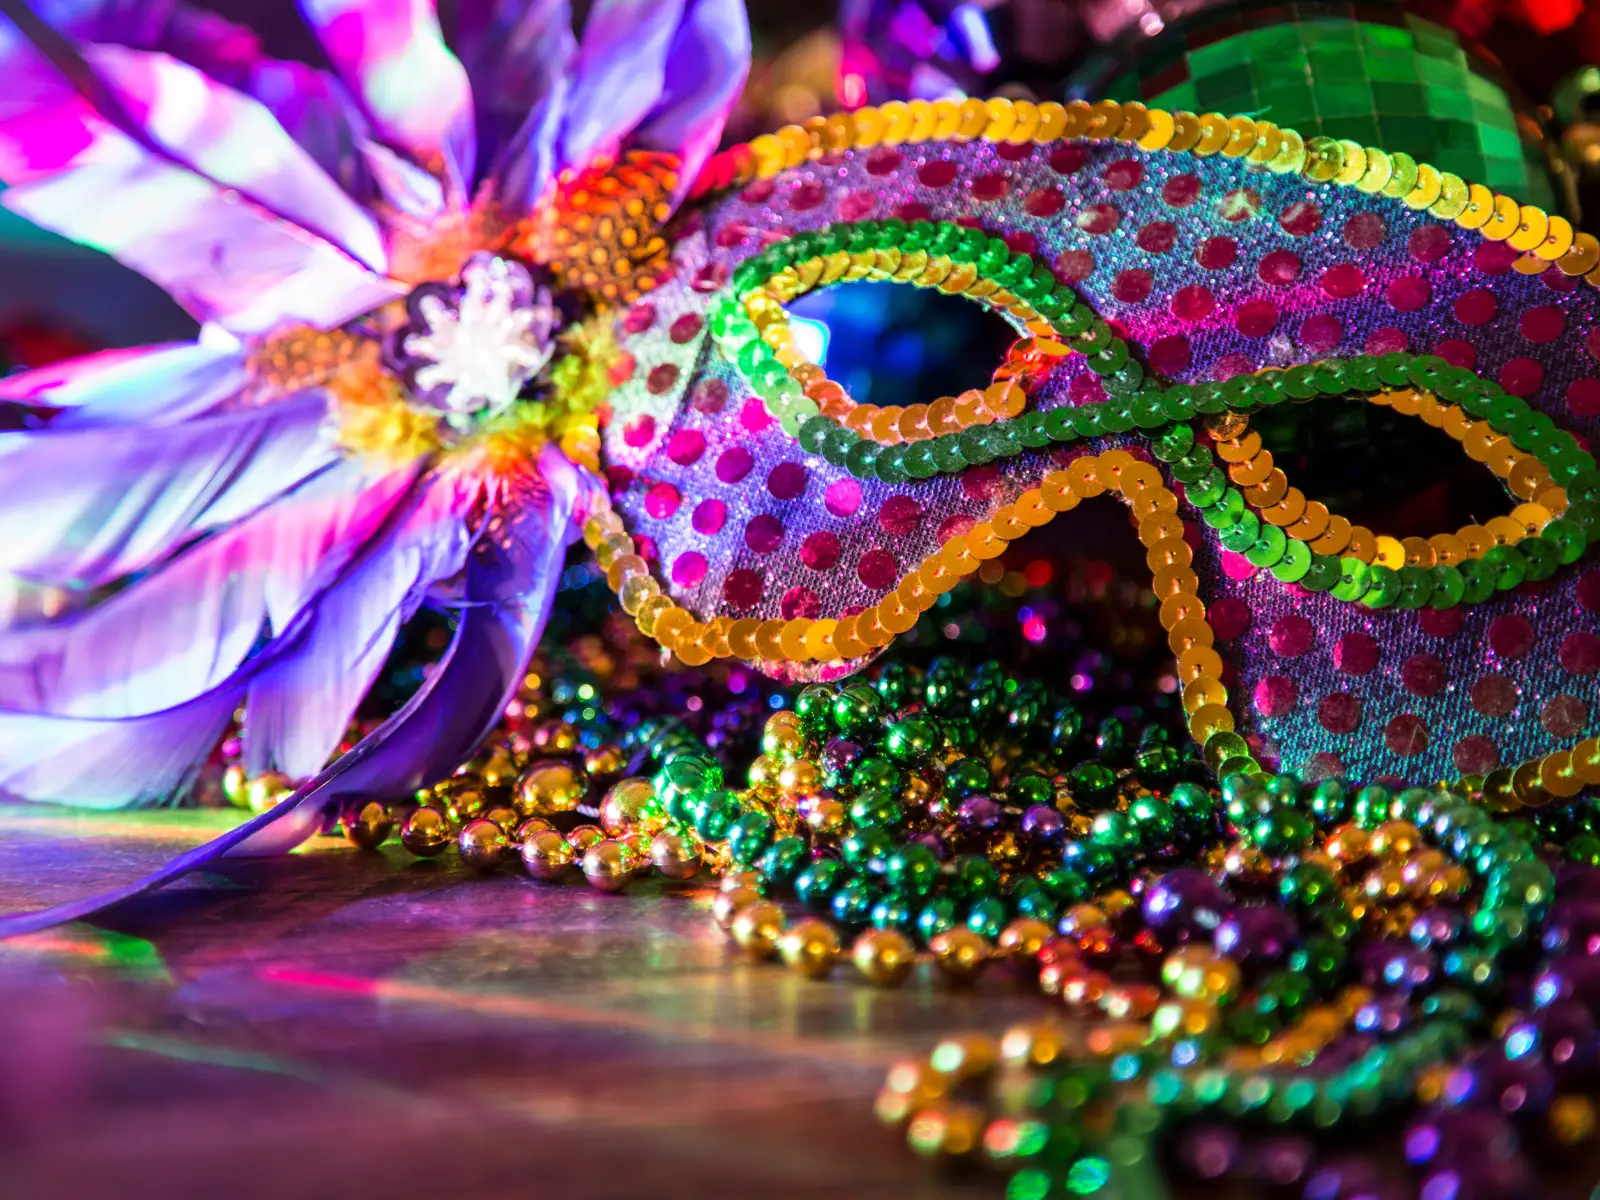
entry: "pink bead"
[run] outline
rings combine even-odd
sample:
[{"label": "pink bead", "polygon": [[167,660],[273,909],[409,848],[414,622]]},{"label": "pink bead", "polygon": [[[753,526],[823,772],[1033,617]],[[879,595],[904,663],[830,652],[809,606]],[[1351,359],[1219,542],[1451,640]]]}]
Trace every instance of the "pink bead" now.
[{"label": "pink bead", "polygon": [[853,479],[841,479],[828,484],[824,494],[824,503],[828,512],[835,517],[847,517],[854,514],[859,508],[862,500],[862,490],[859,483]]}]

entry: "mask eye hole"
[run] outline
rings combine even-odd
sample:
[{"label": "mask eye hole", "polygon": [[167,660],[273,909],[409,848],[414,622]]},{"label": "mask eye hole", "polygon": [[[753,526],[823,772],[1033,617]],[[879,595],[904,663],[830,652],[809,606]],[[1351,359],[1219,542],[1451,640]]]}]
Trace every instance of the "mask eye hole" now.
[{"label": "mask eye hole", "polygon": [[1250,425],[1282,469],[1306,495],[1356,524],[1397,538],[1422,537],[1482,522],[1507,510],[1505,486],[1485,464],[1468,458],[1461,443],[1442,430],[1383,405],[1349,401],[1285,405],[1252,415]]},{"label": "mask eye hole", "polygon": [[936,397],[990,386],[993,364],[1002,360],[1018,337],[1018,331],[994,310],[937,291],[898,283],[861,281],[808,292],[786,306],[798,351],[809,361],[826,370],[859,403],[904,407]]},{"label": "mask eye hole", "polygon": [[[1456,528],[1433,523],[1431,534],[1412,533],[1396,536],[1393,513],[1384,509],[1377,529],[1354,520],[1291,484],[1259,430],[1252,428],[1252,418],[1237,412],[1212,420],[1211,429],[1229,478],[1261,521],[1283,530],[1276,539],[1303,542],[1313,553],[1391,568],[1452,566],[1535,536],[1567,510],[1569,499],[1533,446],[1542,445],[1543,430],[1526,423],[1515,436],[1529,446],[1520,445],[1488,418],[1476,418],[1464,408],[1422,388],[1398,386],[1351,398],[1365,406],[1388,408],[1398,418],[1415,420],[1444,434],[1456,447],[1427,460],[1427,476],[1436,480],[1441,463],[1483,464],[1499,481],[1473,503],[1472,519]],[[1395,502],[1392,496],[1365,496],[1366,505]],[[1426,492],[1416,494],[1443,506],[1445,494],[1429,497]],[[1353,434],[1348,428],[1335,439],[1348,442]],[[1519,502],[1507,512],[1506,493]]]}]

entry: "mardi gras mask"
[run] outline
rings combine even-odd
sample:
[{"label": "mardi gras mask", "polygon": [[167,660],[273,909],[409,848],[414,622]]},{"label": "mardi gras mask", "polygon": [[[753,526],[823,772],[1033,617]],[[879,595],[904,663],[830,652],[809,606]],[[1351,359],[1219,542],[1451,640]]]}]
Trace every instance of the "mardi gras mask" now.
[{"label": "mardi gras mask", "polygon": [[[1600,485],[1587,444],[1600,403],[1592,311],[1600,244],[1563,220],[1407,157],[1251,121],[1118,103],[893,102],[789,128],[708,159],[688,189],[692,203],[664,228],[683,160],[638,158],[560,176],[520,210],[476,205],[399,218],[399,191],[450,185],[452,142],[379,179],[387,200],[363,276],[348,294],[237,280],[217,316],[244,349],[162,351],[167,387],[129,391],[126,358],[10,382],[6,392],[67,413],[0,449],[0,472],[60,470],[94,446],[117,480],[163,499],[106,509],[102,485],[69,481],[12,510],[37,526],[5,565],[95,582],[150,569],[126,591],[68,621],[0,637],[6,789],[43,798],[156,794],[178,782],[242,699],[258,762],[316,776],[278,807],[172,871],[279,827],[303,831],[343,795],[406,791],[460,761],[492,719],[535,642],[567,529],[580,527],[629,615],[687,664],[734,655],[787,679],[834,678],[857,669],[1007,544],[1085,502],[1132,513],[1174,657],[1190,731],[1218,772],[1283,769],[1421,781],[1474,773],[1508,804],[1600,781],[1593,727],[1600,575],[1584,566]],[[1505,483],[1505,508],[1468,526],[1400,540],[1307,499],[1251,429],[1260,409],[1296,404],[1378,404],[1443,430]],[[893,408],[859,404],[798,350],[785,307],[802,294],[861,279],[939,290],[997,311],[1018,334],[985,387]],[[319,773],[394,628],[432,586],[460,604],[456,641],[426,688],[384,727]],[[176,673],[194,638],[147,649],[148,596],[207,614],[201,669]],[[210,456],[198,478],[175,471],[158,486],[144,458],[115,455],[106,433]],[[25,210],[46,219],[55,174],[22,189]],[[350,227],[338,269],[357,273],[366,218]],[[240,560],[268,569],[259,591],[227,583]],[[303,296],[287,333],[283,295]],[[105,656],[112,630],[133,641]]]}]

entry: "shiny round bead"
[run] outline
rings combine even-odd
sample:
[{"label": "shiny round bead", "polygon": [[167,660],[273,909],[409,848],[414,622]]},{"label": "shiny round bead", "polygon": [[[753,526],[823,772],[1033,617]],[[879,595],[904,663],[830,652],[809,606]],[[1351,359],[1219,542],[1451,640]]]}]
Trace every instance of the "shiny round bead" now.
[{"label": "shiny round bead", "polygon": [[650,861],[664,877],[674,880],[683,880],[691,878],[699,872],[702,864],[702,853],[699,843],[683,835],[667,831],[655,833],[649,844],[648,852]]},{"label": "shiny round bead", "polygon": [[480,818],[464,824],[458,836],[458,849],[462,861],[476,872],[487,874],[496,870],[504,860],[509,843],[504,830],[496,823],[488,819]]},{"label": "shiny round bead", "polygon": [[282,773],[267,772],[249,779],[244,788],[245,807],[258,814],[270,810],[295,790],[294,781]]},{"label": "shiny round bead", "polygon": [[996,943],[998,952],[1008,957],[1024,959],[1036,957],[1041,949],[1052,937],[1053,932],[1049,925],[1039,920],[1023,917],[1012,921],[1002,929]]},{"label": "shiny round bead", "polygon": [[599,826],[591,824],[583,824],[570,829],[565,835],[567,839],[580,854],[596,843],[605,839],[606,835]]},{"label": "shiny round bead", "polygon": [[991,957],[991,946],[988,940],[970,929],[958,926],[938,934],[929,940],[929,947],[942,974],[953,983],[969,983],[977,978]]},{"label": "shiny round bead", "polygon": [[933,723],[924,717],[905,717],[889,726],[884,741],[884,748],[889,757],[901,763],[914,764],[921,762],[933,755],[941,739]]},{"label": "shiny round bead", "polygon": [[520,847],[530,838],[538,833],[555,829],[548,819],[537,817],[530,817],[521,821],[510,836],[513,843]]},{"label": "shiny round bead", "polygon": [[915,951],[910,941],[902,934],[893,930],[869,929],[857,937],[851,948],[851,958],[859,972],[870,982],[878,986],[889,987],[899,986],[908,978],[915,962]]},{"label": "shiny round bead", "polygon": [[388,839],[394,828],[394,820],[387,805],[377,801],[354,801],[345,807],[341,822],[346,838],[354,845],[363,850],[376,850]]},{"label": "shiny round bead", "polygon": [[755,888],[747,886],[741,886],[719,892],[713,901],[712,910],[713,919],[719,927],[725,930],[729,929],[735,916],[740,910],[748,905],[761,902],[763,898]]},{"label": "shiny round bead", "polygon": [[584,770],[591,778],[615,775],[625,768],[627,760],[624,752],[619,746],[612,744],[603,744],[586,752],[584,756]]},{"label": "shiny round bead", "polygon": [[745,905],[735,914],[730,926],[730,932],[738,946],[753,958],[768,959],[777,956],[779,939],[784,933],[786,921],[783,911],[777,904],[764,901]]},{"label": "shiny round bead", "polygon": [[809,745],[809,735],[800,717],[791,710],[774,714],[766,723],[762,736],[762,751],[766,757],[781,764],[792,760],[805,753]]},{"label": "shiny round bead", "polygon": [[515,793],[515,806],[525,816],[549,816],[575,810],[587,793],[587,782],[581,771],[569,763],[558,760],[547,760],[533,763],[519,778]]},{"label": "shiny round bead", "polygon": [[508,805],[492,805],[483,811],[482,818],[491,821],[500,826],[509,838],[513,837],[521,822],[521,817],[515,809]]},{"label": "shiny round bead", "polygon": [[631,857],[622,843],[608,838],[595,842],[584,850],[580,865],[585,878],[592,887],[604,892],[612,893],[621,891],[632,877]]},{"label": "shiny round bead", "polygon": [[838,934],[830,924],[814,918],[804,918],[783,931],[777,942],[778,952],[788,966],[809,978],[823,978],[830,973],[841,952],[841,942]]},{"label": "shiny round bead", "polygon": [[618,781],[608,790],[600,805],[599,817],[601,826],[607,834],[617,837],[635,829],[647,834],[654,834],[665,828],[668,818],[649,780],[641,776]]},{"label": "shiny round bead", "polygon": [[408,816],[401,829],[401,842],[407,851],[419,857],[433,857],[443,852],[451,839],[451,828],[447,817],[438,810],[430,808],[418,808]]},{"label": "shiny round bead", "polygon": [[529,875],[535,879],[548,882],[560,879],[575,861],[576,855],[572,845],[558,832],[553,829],[537,831],[523,841],[520,852],[523,863]]}]

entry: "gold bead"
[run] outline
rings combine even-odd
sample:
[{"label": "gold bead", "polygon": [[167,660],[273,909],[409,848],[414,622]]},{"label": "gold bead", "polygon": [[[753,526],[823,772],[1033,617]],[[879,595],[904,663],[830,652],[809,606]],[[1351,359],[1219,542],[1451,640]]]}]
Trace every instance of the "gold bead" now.
[{"label": "gold bead", "polygon": [[1325,846],[1326,853],[1336,861],[1346,865],[1357,862],[1372,854],[1371,837],[1368,832],[1353,824],[1346,824],[1337,827],[1331,832]]},{"label": "gold bead", "polygon": [[1547,1115],[1550,1131],[1557,1143],[1565,1147],[1577,1146],[1590,1142],[1598,1126],[1595,1103],[1585,1095],[1565,1094],[1556,1096],[1549,1104]]},{"label": "gold bead", "polygon": [[892,929],[871,929],[858,936],[851,949],[851,957],[858,970],[870,983],[885,987],[895,987],[905,982],[915,963],[915,949],[905,936]]},{"label": "gold bead", "polygon": [[736,943],[748,954],[758,959],[772,958],[778,953],[778,940],[784,932],[786,920],[783,910],[776,904],[765,901],[744,906],[735,915],[729,928]]},{"label": "gold bead", "polygon": [[1105,928],[1108,923],[1107,914],[1095,904],[1081,903],[1070,907],[1059,922],[1059,930],[1064,935],[1071,936],[1079,934],[1091,929]]},{"label": "gold bead", "polygon": [[815,918],[804,918],[785,930],[778,942],[778,950],[783,960],[788,966],[809,978],[822,978],[830,973],[841,951],[841,940],[831,925]]},{"label": "gold bead", "polygon": [[521,823],[522,819],[516,809],[508,805],[502,804],[497,804],[483,810],[482,817],[495,823],[510,837],[514,835]]},{"label": "gold bead", "polygon": [[1053,935],[1052,929],[1043,921],[1026,917],[1013,920],[1001,932],[998,939],[998,947],[1001,953],[1009,957],[1026,958],[1036,957],[1043,946]]},{"label": "gold bead", "polygon": [[520,822],[516,827],[515,832],[511,834],[511,841],[520,846],[537,833],[554,830],[554,826],[549,820],[539,817],[530,817]]},{"label": "gold bead", "polygon": [[584,764],[585,772],[592,777],[599,777],[614,775],[623,770],[626,764],[626,756],[619,746],[612,744],[604,744],[585,753]]},{"label": "gold bead", "polygon": [[968,928],[958,926],[935,936],[929,943],[929,947],[941,972],[950,982],[962,984],[973,982],[981,973],[991,957],[991,948],[985,938]]},{"label": "gold bead", "polygon": [[487,798],[481,790],[475,787],[450,788],[444,795],[446,812],[454,822],[461,824],[480,818],[489,806]]},{"label": "gold bead", "polygon": [[479,773],[485,786],[493,788],[514,786],[517,775],[516,759],[506,747],[496,747],[479,768]]},{"label": "gold bead", "polygon": [[535,832],[524,841],[521,848],[522,861],[530,876],[541,881],[557,881],[575,861],[575,851],[566,838],[552,828]]},{"label": "gold bead", "polygon": [[579,740],[577,730],[571,725],[562,721],[544,721],[535,726],[532,732],[531,741],[534,748],[545,754],[562,754],[572,751],[578,746]]},{"label": "gold bead", "polygon": [[400,838],[406,850],[419,857],[434,857],[443,851],[451,839],[451,826],[446,816],[437,809],[419,808],[410,814],[402,827]]},{"label": "gold bead", "polygon": [[741,888],[750,888],[759,891],[762,880],[761,873],[752,869],[729,869],[721,875],[719,881],[719,891],[726,892]]},{"label": "gold bead", "polygon": [[806,807],[806,821],[817,834],[828,835],[837,833],[843,828],[849,811],[841,801],[817,798],[812,800]]},{"label": "gold bead", "polygon": [[807,759],[800,758],[785,764],[779,769],[775,782],[780,791],[787,795],[798,797],[808,797],[816,795],[822,788],[822,774],[818,765]]},{"label": "gold bead", "polygon": [[245,787],[245,806],[257,814],[268,811],[294,790],[295,785],[291,779],[281,773],[269,772],[250,779]]},{"label": "gold bead", "polygon": [[533,764],[519,777],[515,795],[515,806],[525,816],[547,816],[575,810],[587,793],[587,780],[572,764],[558,760],[545,760]]},{"label": "gold bead", "polygon": [[752,790],[759,790],[775,786],[776,780],[780,765],[765,755],[760,755],[752,761],[747,773],[747,783]]},{"label": "gold bead", "polygon": [[1000,1061],[1001,1049],[999,1039],[981,1033],[945,1038],[936,1045],[929,1057],[929,1067],[946,1077],[955,1080],[965,1080],[983,1076],[992,1071]]},{"label": "gold bead", "polygon": [[668,879],[677,880],[692,878],[701,869],[702,857],[699,845],[691,839],[680,834],[665,831],[656,833],[649,846],[649,858],[659,872]]},{"label": "gold bead", "polygon": [[235,763],[228,766],[224,772],[222,784],[223,794],[230,804],[238,808],[249,808],[248,793],[249,779],[242,765]]},{"label": "gold bead", "polygon": [[743,886],[720,892],[713,901],[712,910],[713,919],[719,927],[725,930],[730,929],[734,918],[741,909],[750,905],[763,902],[761,894],[752,887]]},{"label": "gold bead", "polygon": [[458,848],[461,859],[474,871],[487,874],[497,869],[503,860],[507,847],[506,833],[497,823],[480,817],[463,826],[458,836]]},{"label": "gold bead", "polygon": [[1392,820],[1380,823],[1372,833],[1370,845],[1372,853],[1388,858],[1399,858],[1411,853],[1420,844],[1421,836],[1415,825],[1405,821]]},{"label": "gold bead", "polygon": [[762,751],[767,760],[782,764],[790,762],[804,754],[811,740],[797,714],[787,710],[773,714],[766,722],[762,736]]},{"label": "gold bead", "polygon": [[362,850],[376,850],[387,840],[394,828],[394,821],[387,805],[377,801],[354,801],[346,807],[341,818],[346,839]]},{"label": "gold bead", "polygon": [[602,839],[595,842],[584,851],[581,863],[581,868],[589,884],[599,890],[612,893],[621,891],[630,880],[632,873],[627,860],[629,855],[623,845],[617,841]]},{"label": "gold bead", "polygon": [[647,778],[633,777],[618,782],[608,790],[600,806],[600,822],[603,829],[612,836],[619,836],[635,827],[648,834],[655,834],[666,826],[667,818],[655,796],[654,789]]}]

